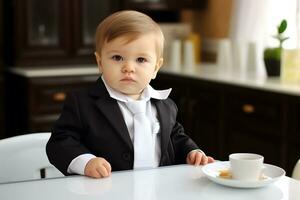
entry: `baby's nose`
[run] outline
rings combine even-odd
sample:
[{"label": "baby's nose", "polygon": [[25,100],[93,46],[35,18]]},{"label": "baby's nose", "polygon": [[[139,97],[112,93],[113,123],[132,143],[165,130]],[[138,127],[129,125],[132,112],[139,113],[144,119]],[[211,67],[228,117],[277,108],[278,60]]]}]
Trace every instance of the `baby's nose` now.
[{"label": "baby's nose", "polygon": [[130,72],[134,72],[135,70],[135,68],[133,64],[129,62],[125,62],[122,69],[123,72],[128,72],[126,73]]}]

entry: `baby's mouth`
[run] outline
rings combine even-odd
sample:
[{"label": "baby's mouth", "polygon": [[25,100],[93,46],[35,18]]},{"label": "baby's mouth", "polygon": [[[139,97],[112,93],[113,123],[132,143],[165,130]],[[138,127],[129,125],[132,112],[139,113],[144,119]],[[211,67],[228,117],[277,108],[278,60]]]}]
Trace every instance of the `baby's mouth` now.
[{"label": "baby's mouth", "polygon": [[121,80],[121,81],[128,82],[134,82],[136,81],[132,78],[127,77],[122,79]]}]

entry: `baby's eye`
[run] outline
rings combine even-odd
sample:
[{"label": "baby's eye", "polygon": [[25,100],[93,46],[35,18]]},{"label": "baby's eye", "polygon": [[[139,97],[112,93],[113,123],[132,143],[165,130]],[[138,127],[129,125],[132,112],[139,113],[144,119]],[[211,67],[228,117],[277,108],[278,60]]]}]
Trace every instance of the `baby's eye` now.
[{"label": "baby's eye", "polygon": [[116,61],[120,61],[123,60],[122,56],[118,55],[114,55],[113,57],[112,55],[112,59]]},{"label": "baby's eye", "polygon": [[140,58],[137,58],[137,62],[142,63],[146,62],[148,61],[144,58],[142,57],[138,57]]}]

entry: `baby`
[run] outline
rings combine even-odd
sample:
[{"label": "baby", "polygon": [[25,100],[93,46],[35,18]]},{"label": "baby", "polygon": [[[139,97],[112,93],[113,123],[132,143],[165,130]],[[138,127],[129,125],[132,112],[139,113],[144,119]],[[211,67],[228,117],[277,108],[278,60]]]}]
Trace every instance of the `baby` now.
[{"label": "baby", "polygon": [[93,87],[87,90],[75,92],[68,95],[61,116],[54,125],[51,137],[47,145],[47,154],[50,162],[66,175],[71,174],[80,174],[96,178],[106,177],[110,176],[111,171],[152,168],[162,166],[186,163],[194,165],[206,164],[215,161],[212,157],[206,156],[192,140],[184,133],[184,129],[176,120],[177,108],[174,102],[168,97],[172,89],[156,91],[149,84],[155,77],[163,63],[164,36],[159,26],[148,15],[135,11],[120,11],[109,16],[100,23],[96,32],[96,50],[95,55],[99,70],[101,75]]}]

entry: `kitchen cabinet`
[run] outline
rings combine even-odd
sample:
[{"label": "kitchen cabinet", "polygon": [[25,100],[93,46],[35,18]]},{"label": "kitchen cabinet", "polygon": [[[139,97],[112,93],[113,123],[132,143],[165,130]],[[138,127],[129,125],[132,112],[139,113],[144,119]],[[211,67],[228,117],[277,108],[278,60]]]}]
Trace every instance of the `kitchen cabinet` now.
[{"label": "kitchen cabinet", "polygon": [[[0,139],[3,138],[4,138],[4,104],[3,100],[4,90],[3,73],[4,68],[3,55],[3,19],[3,15],[0,15]],[[0,9],[1,13],[3,9],[3,2],[4,1],[0,0]]]},{"label": "kitchen cabinet", "polygon": [[287,95],[269,91],[248,88],[236,85],[182,76],[177,74],[167,73],[160,73],[153,82],[154,86],[164,88],[173,87],[171,98],[177,103],[179,111],[179,116],[178,121],[182,122],[187,134],[199,145],[199,147],[209,154],[220,160],[228,160],[229,154],[236,152],[251,152],[264,155],[265,162],[279,166],[285,169],[288,175],[291,175],[292,170],[296,162],[300,157],[299,149],[300,141],[299,132],[300,134],[300,97]]},{"label": "kitchen cabinet", "polygon": [[118,10],[129,9],[134,9],[142,11],[154,18],[158,22],[172,21],[178,22],[180,19],[180,10],[187,8],[204,8],[206,0],[198,1],[194,0],[184,1],[177,3],[168,0],[154,1],[144,1],[106,0],[51,0],[47,1],[33,0],[16,0],[5,2],[5,13],[7,24],[5,30],[6,40],[5,47],[7,51],[6,56],[6,63],[11,66],[43,66],[73,64],[88,63],[95,63],[94,56],[94,36],[97,25],[108,15]]},{"label": "kitchen cabinet", "polygon": [[0,97],[1,95],[0,100],[0,139],[4,138],[5,137],[4,133],[5,131],[4,112],[4,97],[3,99],[4,93],[4,85],[2,76],[0,79]]},{"label": "kitchen cabinet", "polygon": [[172,98],[178,107],[178,121],[184,126],[186,134],[188,134],[200,147],[204,151],[215,157],[219,157],[220,151],[219,139],[220,129],[220,115],[222,110],[221,107],[221,91],[219,87],[214,85],[200,82],[194,79],[183,78],[177,75],[173,75],[160,73],[152,83],[153,87],[157,89],[163,89],[172,88],[170,98]]},{"label": "kitchen cabinet", "polygon": [[246,152],[263,153],[267,162],[279,165],[284,167],[284,162],[281,163],[284,159],[283,145],[284,129],[282,122],[284,119],[284,101],[280,95],[243,88],[190,78],[184,78],[179,75],[162,74],[161,72],[154,82],[154,86],[167,86],[173,88],[171,98],[178,104],[179,114],[178,120],[182,123],[186,131],[203,150],[218,159],[227,160],[230,153],[237,152]]},{"label": "kitchen cabinet", "polygon": [[220,140],[219,142],[220,134],[221,112],[222,112],[221,103],[221,91],[219,87],[215,85],[205,83],[205,82],[200,83],[196,80],[191,80],[190,89],[190,97],[188,101],[188,116],[186,120],[187,122],[186,124],[192,133],[192,137],[197,143],[201,149],[205,152],[210,152],[210,155],[214,157],[219,157],[220,151]]},{"label": "kitchen cabinet", "polygon": [[123,9],[128,9],[137,10],[145,13],[152,17],[155,21],[160,22],[179,22],[180,20],[181,15],[180,11],[184,9],[189,9],[196,10],[205,9],[207,5],[208,0],[187,0],[183,1],[161,0],[120,0],[120,7]]},{"label": "kitchen cabinet", "polygon": [[[2,73],[2,69],[1,68],[3,67],[1,63],[0,62],[0,139],[4,138],[6,136],[4,135],[5,129],[4,112],[4,82]],[[1,59],[0,61],[1,62]]]},{"label": "kitchen cabinet", "polygon": [[89,1],[83,0],[72,0],[73,4],[73,14],[74,26],[73,31],[74,37],[75,53],[74,51],[76,57],[85,56],[91,56],[94,60],[94,46],[95,40],[94,42],[95,32],[97,27],[100,22],[106,17],[119,9],[119,4],[117,0],[87,0]]},{"label": "kitchen cabinet", "polygon": [[285,114],[286,110],[284,107],[284,96],[266,92],[237,87],[228,87],[224,93],[224,118],[224,156],[236,152],[244,152],[263,153],[265,158],[265,162],[283,167],[285,166],[284,160],[284,142],[283,144],[285,133]]},{"label": "kitchen cabinet", "polygon": [[287,163],[288,167],[288,171],[292,171],[294,166],[300,158],[300,148],[299,150],[300,142],[300,99],[298,98],[293,97],[289,99],[289,117],[288,124],[289,122],[288,131],[289,135],[287,143],[288,149],[287,155],[288,155]]},{"label": "kitchen cabinet", "polygon": [[8,72],[6,75],[6,82],[10,91],[5,94],[6,100],[5,104],[7,109],[6,111],[7,129],[6,137],[34,132],[38,132],[51,131],[53,124],[58,118],[61,112],[64,100],[65,100],[67,93],[89,87],[94,84],[98,76],[99,75],[61,76],[55,78],[51,77],[33,77],[29,78],[13,73]]},{"label": "kitchen cabinet", "polygon": [[[82,0],[52,0],[48,1],[30,0],[7,1],[5,6],[8,14],[7,19],[12,25],[7,27],[6,34],[8,37],[7,48],[11,51],[7,58],[7,63],[10,65],[27,66],[63,64],[67,64],[94,63],[94,33],[99,22],[118,8],[118,0],[90,0],[86,1]],[[13,48],[9,47],[13,44]]]}]

